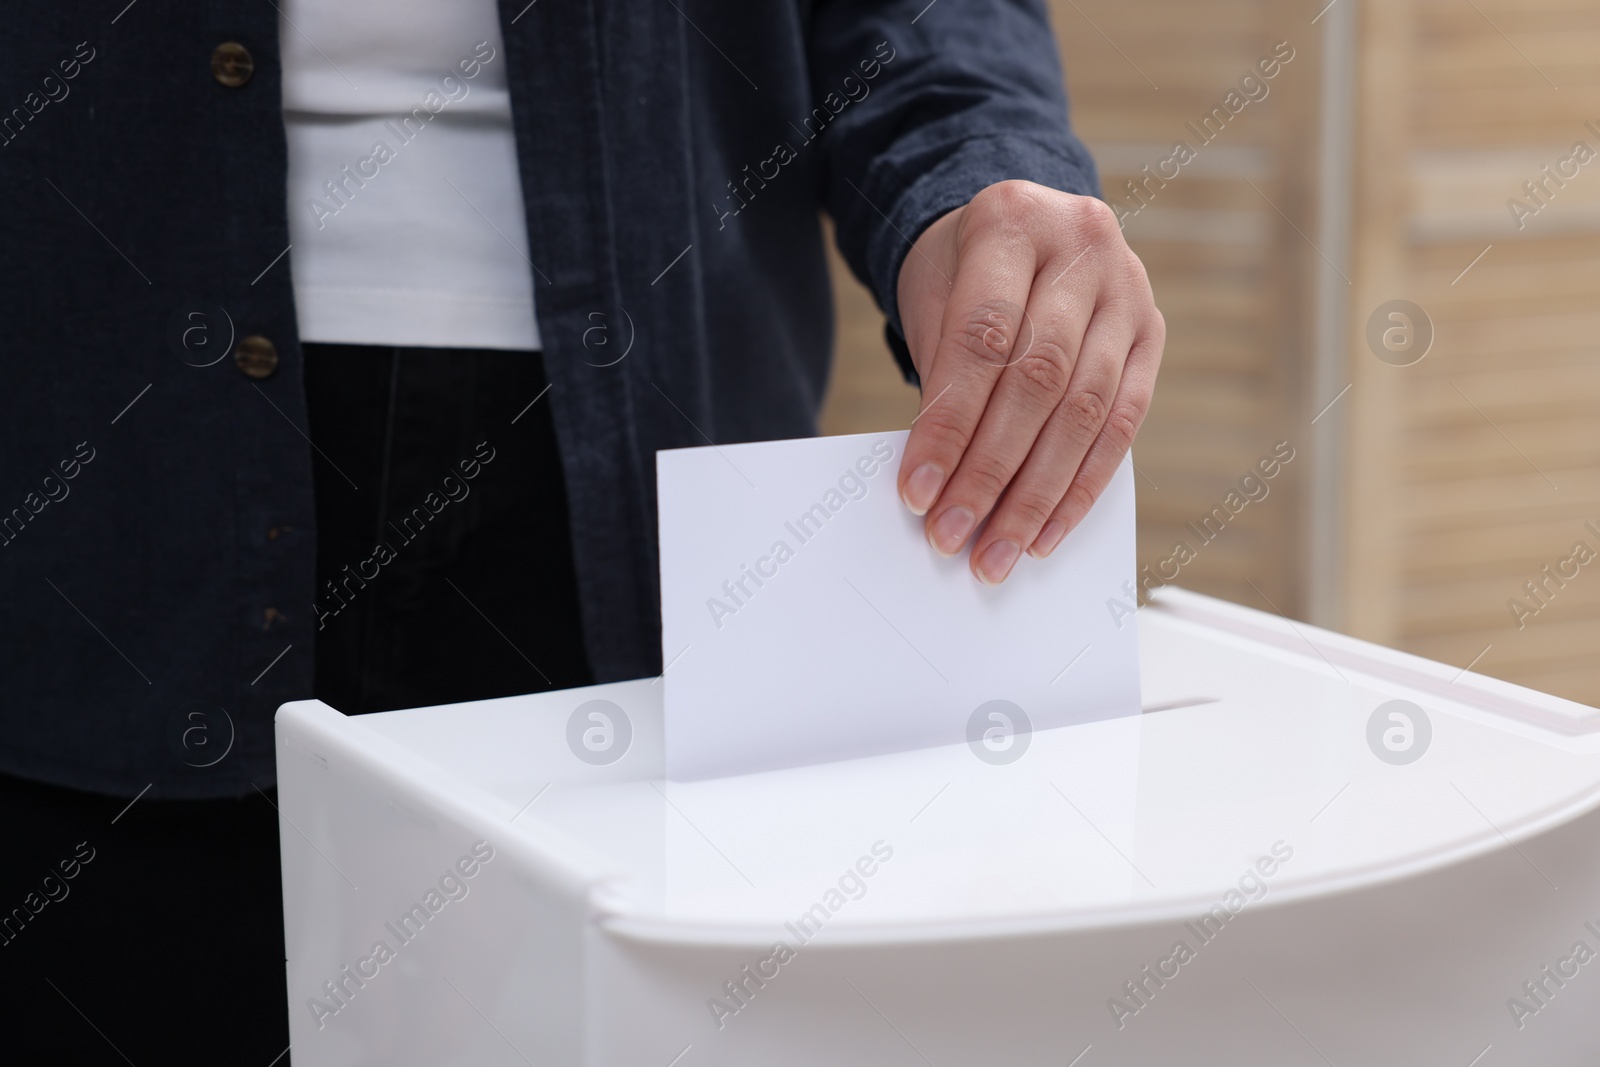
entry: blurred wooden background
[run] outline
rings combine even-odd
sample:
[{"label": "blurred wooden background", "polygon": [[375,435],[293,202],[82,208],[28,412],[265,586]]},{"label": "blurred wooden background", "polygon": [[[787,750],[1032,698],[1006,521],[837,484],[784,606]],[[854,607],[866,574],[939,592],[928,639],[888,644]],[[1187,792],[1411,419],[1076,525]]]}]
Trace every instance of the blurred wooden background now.
[{"label": "blurred wooden background", "polygon": [[[1137,446],[1141,564],[1159,565],[1181,540],[1196,551],[1175,583],[1600,705],[1600,531],[1600,446],[1600,117],[1600,3],[1579,0],[1051,0],[1079,133],[1096,153],[1108,202],[1138,206],[1126,184],[1186,141],[1198,154],[1126,221],[1125,235],[1146,264],[1170,331],[1156,402]],[[836,261],[840,356],[823,428],[834,434],[907,425],[919,406],[883,347],[880,318],[869,297]],[[1394,299],[1419,305],[1434,337],[1424,359],[1380,361],[1367,341],[1368,318]],[[1190,530],[1281,440],[1295,449],[1295,460],[1211,542]],[[1208,144],[1192,129],[1284,41],[1295,55]],[[1587,565],[1573,562],[1580,541],[1597,556]],[[1583,165],[1573,159],[1579,141],[1598,155]],[[1538,209],[1517,222],[1508,201]]]}]

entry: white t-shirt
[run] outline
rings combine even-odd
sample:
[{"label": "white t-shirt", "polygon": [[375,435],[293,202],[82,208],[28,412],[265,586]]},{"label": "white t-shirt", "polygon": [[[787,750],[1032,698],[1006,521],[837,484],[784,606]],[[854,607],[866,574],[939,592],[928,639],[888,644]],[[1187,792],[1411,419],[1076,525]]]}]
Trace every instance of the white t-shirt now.
[{"label": "white t-shirt", "polygon": [[494,0],[281,0],[280,33],[287,142],[291,264],[300,335],[305,341],[536,350],[540,344],[534,312],[534,283],[512,127],[504,52]]}]

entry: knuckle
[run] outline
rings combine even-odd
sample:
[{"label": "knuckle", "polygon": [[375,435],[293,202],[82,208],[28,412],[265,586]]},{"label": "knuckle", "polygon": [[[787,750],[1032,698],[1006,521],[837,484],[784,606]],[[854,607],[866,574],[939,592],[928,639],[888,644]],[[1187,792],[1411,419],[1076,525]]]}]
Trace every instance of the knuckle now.
[{"label": "knuckle", "polygon": [[991,503],[1000,496],[1005,489],[1008,481],[1007,472],[996,458],[989,456],[976,456],[964,472],[966,494],[970,498],[983,503]]},{"label": "knuckle", "polygon": [[1057,401],[1066,393],[1072,367],[1065,351],[1055,342],[1039,341],[1031,345],[1026,352],[1015,361],[1012,370],[1018,382],[1029,395],[1036,399]]},{"label": "knuckle", "polygon": [[1013,201],[1022,200],[1031,200],[1036,186],[1027,180],[1019,179],[1006,179],[992,184],[986,189],[992,196]]},{"label": "knuckle", "polygon": [[1154,309],[1154,295],[1147,268],[1140,257],[1130,251],[1123,265],[1123,277],[1125,286],[1141,309]]},{"label": "knuckle", "polygon": [[1131,447],[1144,417],[1144,405],[1136,405],[1130,402],[1116,405],[1109,413],[1101,429],[1101,434],[1120,451],[1124,451]]},{"label": "knuckle", "polygon": [[1033,490],[1008,493],[1004,506],[1004,525],[1013,529],[1026,529],[1036,531],[1043,527],[1055,511],[1056,501]]},{"label": "knuckle", "polygon": [[1074,480],[1064,496],[1060,509],[1061,513],[1070,521],[1087,514],[1092,507],[1096,494],[1080,480]]},{"label": "knuckle", "polygon": [[1037,209],[1038,204],[1030,183],[1020,180],[1006,180],[988,186],[975,195],[971,203],[980,219],[990,224],[1005,228],[1016,228]]},{"label": "knuckle", "polygon": [[1080,435],[1092,435],[1101,429],[1107,418],[1110,405],[1104,394],[1092,388],[1080,388],[1070,392],[1063,400],[1064,414],[1071,428]]},{"label": "knuckle", "polygon": [[1120,227],[1114,210],[1104,201],[1095,197],[1078,197],[1073,206],[1074,221],[1087,235],[1102,240],[1120,234]]},{"label": "knuckle", "polygon": [[[934,404],[919,416],[915,430],[920,430],[925,441],[929,442],[940,457],[947,458],[950,453],[958,454],[966,446],[970,433],[967,422],[955,406]],[[948,461],[945,469],[951,469]]]},{"label": "knuckle", "polygon": [[1151,305],[1149,312],[1149,332],[1152,342],[1158,353],[1163,348],[1167,333],[1167,327],[1164,316],[1158,307]]},{"label": "knuckle", "polygon": [[1147,271],[1140,257],[1129,248],[1126,255],[1120,258],[1120,272],[1122,280],[1129,289],[1142,292],[1150,289]]},{"label": "knuckle", "polygon": [[1004,361],[1015,340],[1015,329],[1011,315],[1002,306],[987,304],[975,308],[965,319],[953,339],[964,354],[992,363]]}]

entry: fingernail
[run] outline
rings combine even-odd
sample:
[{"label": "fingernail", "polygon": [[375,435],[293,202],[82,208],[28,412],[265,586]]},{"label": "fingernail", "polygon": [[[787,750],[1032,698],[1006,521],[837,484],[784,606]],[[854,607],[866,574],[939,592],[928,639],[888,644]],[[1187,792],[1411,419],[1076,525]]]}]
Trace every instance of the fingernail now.
[{"label": "fingernail", "polygon": [[1006,539],[991,544],[983,553],[978,563],[977,576],[988,585],[997,585],[1005,579],[1015,564],[1020,554],[1019,545]]},{"label": "fingernail", "polygon": [[925,514],[936,499],[945,479],[945,473],[940,467],[932,463],[922,463],[907,480],[902,495],[904,503],[915,514],[920,516]]},{"label": "fingernail", "polygon": [[1048,557],[1056,548],[1067,532],[1066,524],[1058,519],[1052,519],[1046,524],[1029,550],[1030,555],[1036,558],[1041,559]]},{"label": "fingernail", "polygon": [[962,506],[955,506],[945,510],[934,523],[929,532],[930,543],[939,553],[947,557],[955,554],[975,526],[975,518],[972,512]]}]

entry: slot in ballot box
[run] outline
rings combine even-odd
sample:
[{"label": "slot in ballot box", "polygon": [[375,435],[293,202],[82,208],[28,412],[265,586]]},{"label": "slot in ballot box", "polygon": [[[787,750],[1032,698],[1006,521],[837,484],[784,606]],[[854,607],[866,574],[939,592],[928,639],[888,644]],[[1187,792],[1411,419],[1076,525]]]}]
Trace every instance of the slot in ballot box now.
[{"label": "slot in ballot box", "polygon": [[277,721],[292,1053],[296,1065],[807,1065],[1406,1064],[1594,1064],[1600,1041],[1600,714],[1584,706],[1171,588],[1140,612],[1144,715],[943,747],[701,782],[664,781],[659,683],[643,680],[540,695],[348,718],[315,701],[285,704]]}]

